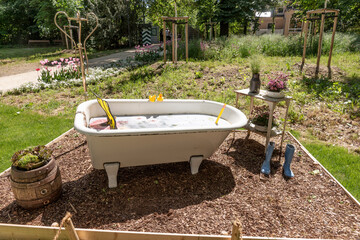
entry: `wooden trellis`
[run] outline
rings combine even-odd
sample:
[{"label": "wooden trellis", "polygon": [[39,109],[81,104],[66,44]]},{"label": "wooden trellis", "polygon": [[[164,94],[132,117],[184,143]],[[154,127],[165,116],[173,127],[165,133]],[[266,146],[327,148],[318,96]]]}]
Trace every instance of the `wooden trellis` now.
[{"label": "wooden trellis", "polygon": [[[304,39],[304,43],[303,52],[302,63],[300,69],[302,72],[305,61],[306,52],[306,48],[308,33],[308,29],[309,21],[318,20],[322,19],[321,20],[320,30],[319,35],[319,42],[317,56],[317,62],[315,74],[315,77],[318,77],[320,61],[322,45],[322,43],[324,28],[325,18],[334,18],[333,29],[331,41],[330,51],[329,54],[328,64],[329,74],[331,71],[330,67],[331,65],[331,60],[333,47],[336,28],[338,17],[340,11],[339,10],[331,9],[326,9],[326,3],[324,9],[319,9],[315,10],[307,11],[305,22],[304,31],[305,36]],[[317,17],[312,17],[312,14],[321,14],[321,18]],[[325,16],[325,15],[330,13],[335,13],[335,15],[331,16]]]},{"label": "wooden trellis", "polygon": [[[60,11],[55,14],[54,19],[55,24],[59,29],[61,31],[65,34],[65,37],[68,37],[73,44],[74,44],[76,48],[79,52],[80,64],[82,76],[84,92],[87,94],[86,79],[84,67],[84,62],[83,55],[86,59],[87,63],[87,71],[88,69],[88,59],[86,49],[86,42],[89,38],[94,32],[97,28],[99,24],[98,25],[98,20],[97,16],[93,13],[91,12],[86,15],[86,18],[82,18],[80,17],[80,13],[78,10],[76,17],[70,17],[65,13],[66,12]],[[58,25],[57,20],[57,16],[60,14],[64,14],[66,17],[70,25],[66,26],[70,28],[68,29],[77,28],[78,30],[78,44],[76,44],[75,40],[63,29]],[[95,27],[85,39],[83,43],[82,44],[81,36],[81,32],[82,22],[87,22],[89,21],[88,17],[92,14],[96,21],[96,25]],[[76,21],[78,25],[79,26],[75,26],[71,25],[71,21]],[[83,52],[84,50],[84,56]]]},{"label": "wooden trellis", "polygon": [[66,48],[69,49],[69,43],[68,43],[69,41],[70,40],[70,45],[71,43],[71,49],[75,49],[73,48],[75,47],[73,41],[71,41],[71,40],[72,37],[73,39],[73,33],[72,29],[78,29],[78,26],[72,26],[70,22],[69,25],[65,25],[63,26],[65,31],[67,31],[68,30],[71,38],[70,38],[70,39],[67,36],[65,35]]},{"label": "wooden trellis", "polygon": [[164,62],[165,64],[167,60],[166,57],[166,22],[171,22],[172,24],[172,59],[173,63],[177,63],[177,28],[176,26],[180,24],[185,24],[185,45],[186,57],[186,61],[188,61],[188,23],[189,17],[168,17],[164,16],[162,17],[163,23],[163,37],[164,57]]}]

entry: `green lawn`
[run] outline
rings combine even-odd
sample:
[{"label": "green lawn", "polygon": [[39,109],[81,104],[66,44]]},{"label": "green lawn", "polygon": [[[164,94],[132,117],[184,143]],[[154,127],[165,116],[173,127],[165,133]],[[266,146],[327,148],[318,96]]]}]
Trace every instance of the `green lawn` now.
[{"label": "green lawn", "polygon": [[8,47],[2,46],[0,49],[0,60],[3,59],[8,59],[25,60],[29,60],[42,58],[49,55],[53,55],[60,54],[60,52],[63,48],[58,46],[54,47],[55,46],[49,47]]},{"label": "green lawn", "polygon": [[[14,46],[15,47],[0,46],[0,63],[2,59],[3,60],[8,59],[19,61],[24,60],[34,62],[42,60],[46,58],[53,59],[53,60],[58,59],[62,57],[66,58],[75,54],[65,53],[61,51],[65,48],[60,46],[38,47]],[[127,49],[116,49],[100,51],[92,50],[88,50],[88,55],[89,59],[96,58],[120,52]]]},{"label": "green lawn", "polygon": [[46,144],[63,133],[71,128],[73,124],[73,119],[54,116],[48,117],[35,113],[30,110],[25,110],[10,106],[5,105],[0,103],[0,153],[1,151],[0,160],[0,173],[11,165],[10,159],[13,153],[29,146],[42,145]]},{"label": "green lawn", "polygon": [[319,162],[356,198],[360,201],[360,187],[359,189],[360,177],[359,173],[360,171],[360,155],[358,154],[349,152],[347,148],[332,145],[322,141],[316,140],[316,138],[308,133],[304,134],[294,130],[290,131]]},{"label": "green lawn", "polygon": [[335,146],[330,145],[323,142],[317,141],[303,141],[302,143],[308,150],[336,179],[356,198],[360,201],[360,190],[359,186],[360,180],[360,154],[349,153],[347,149],[343,147]]}]

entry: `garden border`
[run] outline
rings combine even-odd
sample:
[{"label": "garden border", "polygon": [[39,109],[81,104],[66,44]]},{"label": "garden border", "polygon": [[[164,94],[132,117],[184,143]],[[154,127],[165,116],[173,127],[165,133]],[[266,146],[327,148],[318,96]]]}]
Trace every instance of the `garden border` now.
[{"label": "garden border", "polygon": [[[79,239],[96,240],[105,240],[109,239],[116,240],[236,240],[228,235],[209,235],[187,234],[161,233],[142,232],[126,231],[103,230],[75,228],[77,234]],[[0,239],[26,239],[30,240],[51,239],[55,236],[59,229],[58,227],[30,226],[32,225],[3,224],[0,224]],[[242,240],[323,240],[321,239],[295,238],[258,237],[255,237],[243,236]],[[58,240],[63,240],[68,239],[65,228],[62,228]]]},{"label": "garden border", "polygon": [[287,133],[298,143],[301,148],[316,164],[320,165],[323,170],[337,183],[354,202],[359,208],[360,206],[360,204],[358,200],[342,185],[327,169],[311,154],[289,131]]},{"label": "garden border", "polygon": [[[91,229],[75,228],[76,231],[80,239],[92,239],[105,240],[109,239],[118,240],[233,240],[232,236],[226,235],[210,235],[188,234],[160,233],[145,232],[123,231],[105,230]],[[30,225],[10,224],[0,223],[0,239],[27,239],[31,240],[40,239],[52,239],[56,234],[59,229],[58,227],[36,226]],[[288,131],[287,133],[298,143],[302,150],[332,178],[345,192],[353,201],[356,205],[360,207],[359,201],[348,191],[345,188],[301,143]],[[266,237],[257,237],[245,236],[241,238],[247,240],[311,240],[306,238],[288,238]],[[64,228],[62,228],[58,239],[69,239]],[[57,141],[73,129],[72,127],[71,129],[62,134],[47,144],[48,145]],[[9,168],[0,173],[0,177],[4,176],[11,169]],[[310,239],[315,240],[317,239]]]}]

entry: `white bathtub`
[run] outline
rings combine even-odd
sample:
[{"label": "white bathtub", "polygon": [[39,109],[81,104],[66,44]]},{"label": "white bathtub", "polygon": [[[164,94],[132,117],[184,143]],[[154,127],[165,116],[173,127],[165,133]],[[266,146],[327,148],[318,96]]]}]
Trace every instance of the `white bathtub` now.
[{"label": "white bathtub", "polygon": [[[239,110],[231,106],[227,105],[221,117],[222,124],[216,125],[215,122],[207,126],[200,126],[149,128],[131,129],[97,130],[89,127],[90,119],[106,115],[99,105],[96,100],[91,100],[83,103],[78,106],[75,118],[74,126],[76,130],[86,136],[93,167],[97,169],[105,169],[109,179],[109,187],[117,187],[117,173],[119,167],[126,167],[166,163],[190,161],[191,171],[193,174],[197,173],[202,160],[211,156],[231,131],[238,128],[245,126],[247,122],[246,116]],[[119,118],[122,116],[140,116],[144,115],[156,117],[160,115],[197,114],[209,115],[215,120],[223,106],[223,104],[213,101],[199,100],[165,100],[162,102],[149,102],[148,100],[110,99],[107,101],[113,114]]]}]

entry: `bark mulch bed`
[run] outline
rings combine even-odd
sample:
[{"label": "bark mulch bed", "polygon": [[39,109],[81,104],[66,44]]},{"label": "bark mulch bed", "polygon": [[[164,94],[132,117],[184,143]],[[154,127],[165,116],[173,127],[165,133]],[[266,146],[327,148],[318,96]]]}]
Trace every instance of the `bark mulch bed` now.
[{"label": "bark mulch bed", "polygon": [[[356,239],[360,239],[360,209],[330,177],[300,149],[290,136],[286,136],[285,144],[291,142],[298,147],[291,166],[296,178],[289,180],[283,178],[281,167],[276,168],[274,163],[270,177],[264,180],[260,178],[259,171],[264,158],[264,138],[254,134],[245,142],[245,132],[236,132],[236,139],[226,155],[232,139],[232,133],[210,159],[203,161],[198,174],[191,176],[189,164],[185,162],[152,166],[125,168],[119,170],[118,180],[119,186],[114,189],[108,189],[105,171],[93,169],[84,137],[73,130],[51,145],[61,171],[63,182],[63,194],[59,200],[45,207],[34,210],[24,210],[16,204],[7,177],[0,178],[0,223],[6,223],[49,226],[54,222],[59,222],[68,210],[73,214],[72,219],[76,227],[82,228],[196,234],[231,234],[231,221],[237,218],[242,222],[244,235],[251,236]],[[275,150],[273,160],[277,160],[279,152]],[[280,140],[278,136],[274,139],[278,148]],[[285,160],[282,155],[281,164]]]}]

